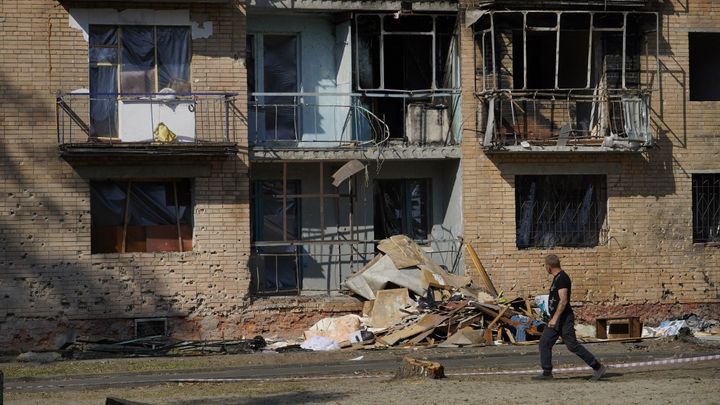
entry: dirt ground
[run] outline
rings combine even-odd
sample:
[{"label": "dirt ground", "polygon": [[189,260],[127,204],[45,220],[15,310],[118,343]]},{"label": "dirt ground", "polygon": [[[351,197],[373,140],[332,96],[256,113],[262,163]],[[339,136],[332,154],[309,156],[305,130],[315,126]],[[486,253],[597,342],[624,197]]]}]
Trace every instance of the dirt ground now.
[{"label": "dirt ground", "polygon": [[111,396],[153,404],[197,405],[206,404],[377,404],[423,404],[498,403],[514,404],[525,403],[565,403],[624,404],[657,404],[674,403],[719,404],[718,388],[720,384],[720,361],[698,365],[638,371],[611,372],[607,379],[599,382],[588,382],[586,376],[577,374],[558,376],[554,381],[544,382],[532,381],[529,376],[450,377],[440,380],[417,379],[413,380],[366,379],[316,380],[305,382],[269,382],[209,384],[165,384],[151,387],[117,388],[82,391],[66,391],[54,394],[36,393],[5,396],[7,404],[38,404],[69,403],[81,405],[103,404],[106,397]]},{"label": "dirt ground", "polygon": [[[381,372],[382,377],[369,378],[363,374],[302,380],[278,380],[217,383],[167,383],[152,385],[86,389],[70,389],[33,392],[5,391],[5,404],[104,404],[106,397],[116,397],[148,404],[172,404],[177,405],[228,404],[420,404],[495,403],[515,404],[526,403],[565,403],[624,404],[671,403],[720,404],[720,361],[708,361],[640,368],[609,369],[608,377],[598,382],[588,381],[589,372],[558,373],[553,381],[532,381],[530,375],[513,375],[467,376],[460,373],[505,369],[502,365],[505,358],[515,358],[514,369],[535,369],[536,347],[460,349],[466,355],[478,356],[477,368],[459,370],[446,370],[448,378],[437,380],[422,379],[394,380],[388,376],[392,370]],[[195,368],[204,362],[212,362],[217,367],[236,367],[261,364],[314,363],[344,361],[362,354],[366,359],[395,357],[410,354],[420,358],[428,355],[442,362],[443,357],[458,356],[458,350],[444,351],[409,351],[306,353],[275,355],[228,356],[197,359],[135,359],[131,361],[148,361],[141,367],[146,373],[155,362],[196,361],[183,366]],[[693,356],[695,352],[719,352],[715,349],[671,341],[667,342],[644,342],[640,344],[593,345],[589,348],[600,357],[621,354],[681,353],[685,356]],[[118,365],[120,370],[127,373],[131,359],[104,360],[103,369]],[[50,368],[58,365],[34,366],[49,375]],[[76,371],[94,363],[73,366]],[[557,367],[581,365],[575,361]],[[66,375],[67,370],[55,369],[59,375]],[[4,363],[0,367],[8,369],[11,363]]]}]

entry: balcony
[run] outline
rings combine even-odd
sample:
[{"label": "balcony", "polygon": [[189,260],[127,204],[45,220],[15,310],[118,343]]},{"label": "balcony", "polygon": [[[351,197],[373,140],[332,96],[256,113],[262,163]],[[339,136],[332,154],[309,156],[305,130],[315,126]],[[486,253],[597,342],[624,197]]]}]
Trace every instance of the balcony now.
[{"label": "balcony", "polygon": [[431,97],[424,94],[286,93],[252,93],[249,103],[248,120],[249,142],[253,159],[260,160],[313,158],[322,159],[335,159],[376,158],[382,155],[388,158],[406,159],[411,158],[436,158],[459,157],[452,116],[452,95],[435,93]]},{"label": "balcony", "polygon": [[103,157],[188,157],[225,158],[238,152],[237,139],[240,126],[244,121],[244,116],[235,105],[236,95],[224,93],[169,94],[165,93],[129,94],[105,93],[101,94],[77,93],[62,93],[57,95],[56,102],[57,135],[61,156],[68,159]]},{"label": "balcony", "polygon": [[486,152],[637,152],[650,148],[654,142],[649,125],[651,98],[659,76],[659,15],[651,12],[583,11],[503,11],[488,11],[474,23],[475,46],[475,94],[478,100],[478,133]]}]

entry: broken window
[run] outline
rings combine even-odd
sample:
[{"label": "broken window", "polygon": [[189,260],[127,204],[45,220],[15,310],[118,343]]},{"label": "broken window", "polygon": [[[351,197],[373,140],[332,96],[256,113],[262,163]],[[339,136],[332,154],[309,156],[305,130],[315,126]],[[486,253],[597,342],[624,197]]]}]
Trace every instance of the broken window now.
[{"label": "broken window", "polygon": [[717,51],[717,47],[720,42],[720,33],[692,32],[688,34],[689,46],[689,61],[690,101],[715,101],[720,100],[720,55]]},{"label": "broken window", "polygon": [[187,93],[191,91],[190,78],[191,42],[190,27],[182,26],[127,26],[91,25],[89,31],[89,75],[91,136],[117,137],[117,98],[119,94],[133,96],[146,96],[150,93],[170,91],[177,93]]},{"label": "broken window", "polygon": [[693,242],[697,243],[720,242],[720,174],[692,174],[692,196],[693,228]]},{"label": "broken window", "polygon": [[291,34],[274,34],[256,33],[248,36],[248,62],[247,69],[252,71],[248,76],[248,86],[250,93],[252,110],[250,126],[251,135],[259,139],[280,141],[297,140],[298,136],[298,124],[297,93],[300,86],[298,72],[299,63],[298,50],[299,41],[297,35]]},{"label": "broken window", "polygon": [[192,251],[192,205],[190,179],[163,181],[94,181],[90,182],[91,198],[91,253],[186,251]]},{"label": "broken window", "polygon": [[356,19],[356,87],[363,90],[416,90],[447,89],[456,87],[452,76],[452,68],[454,63],[456,42],[454,16],[406,15],[397,17],[393,15],[359,15]]},{"label": "broken window", "polygon": [[518,248],[549,248],[561,246],[566,247],[592,247],[604,242],[604,228],[606,213],[606,175],[520,175],[515,177],[516,213],[516,243]]},{"label": "broken window", "polygon": [[374,192],[374,207],[375,212],[374,219],[375,239],[380,240],[395,235],[404,234],[416,240],[426,241],[430,233],[429,220],[429,195],[430,179],[405,179],[403,180],[376,180]]},{"label": "broken window", "polygon": [[287,181],[285,190],[282,180],[264,180],[254,182],[253,215],[254,222],[253,233],[253,241],[258,242],[281,242],[276,246],[259,246],[255,248],[255,253],[253,269],[257,293],[277,293],[285,291],[297,291],[301,288],[300,283],[301,277],[300,270],[299,247],[292,244],[280,243],[299,240],[300,230],[300,199],[296,196],[300,194],[300,181]]},{"label": "broken window", "polygon": [[[360,101],[364,107],[371,111],[387,125],[390,138],[403,139],[411,143],[449,142],[449,124],[451,120],[453,99],[447,95],[459,86],[456,77],[457,38],[456,33],[456,17],[451,15],[429,15],[359,14],[355,20],[355,58],[354,69],[356,90],[367,91]],[[415,112],[429,112],[438,118],[441,127],[435,132],[443,132],[438,141],[429,141],[422,134],[427,129],[418,127],[417,120],[409,119],[411,106],[416,106]],[[378,137],[376,141],[385,141],[384,137]]]},{"label": "broken window", "polygon": [[[651,36],[657,37],[657,15],[652,13],[592,12],[542,12],[538,11],[522,13],[497,11],[474,23],[476,48],[475,61],[477,75],[484,75],[478,91],[505,89],[555,90],[560,89],[593,89],[601,86],[607,89],[639,88],[643,66],[641,62],[642,52],[650,54]],[[648,75],[657,68],[657,60],[655,69],[646,63],[645,70]],[[657,40],[653,52],[657,53]]]}]

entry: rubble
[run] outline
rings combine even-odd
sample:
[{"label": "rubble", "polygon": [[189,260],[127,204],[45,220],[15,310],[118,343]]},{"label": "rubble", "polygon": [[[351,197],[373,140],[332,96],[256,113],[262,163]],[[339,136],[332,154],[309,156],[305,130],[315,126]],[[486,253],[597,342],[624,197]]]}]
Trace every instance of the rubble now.
[{"label": "rubble", "polygon": [[539,310],[532,310],[530,301],[520,297],[509,300],[498,293],[472,247],[466,246],[484,286],[475,286],[470,277],[451,274],[428,257],[420,246],[407,236],[397,235],[379,242],[378,246],[379,254],[365,266],[346,280],[345,287],[353,293],[365,299],[362,329],[374,332],[376,339],[374,347],[393,346],[438,345],[445,347],[456,347],[515,343],[538,339],[543,326]]}]

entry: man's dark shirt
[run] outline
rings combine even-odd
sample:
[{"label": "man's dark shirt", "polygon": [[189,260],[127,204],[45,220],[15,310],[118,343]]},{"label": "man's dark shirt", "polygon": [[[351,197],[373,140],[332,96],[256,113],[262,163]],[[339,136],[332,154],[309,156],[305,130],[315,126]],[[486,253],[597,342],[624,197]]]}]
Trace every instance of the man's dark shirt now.
[{"label": "man's dark shirt", "polygon": [[560,271],[557,275],[555,275],[550,289],[548,302],[550,316],[552,317],[555,313],[560,301],[558,290],[565,288],[568,290],[568,303],[560,317],[563,318],[572,313],[572,309],[570,304],[571,288],[571,279],[564,271]]}]

